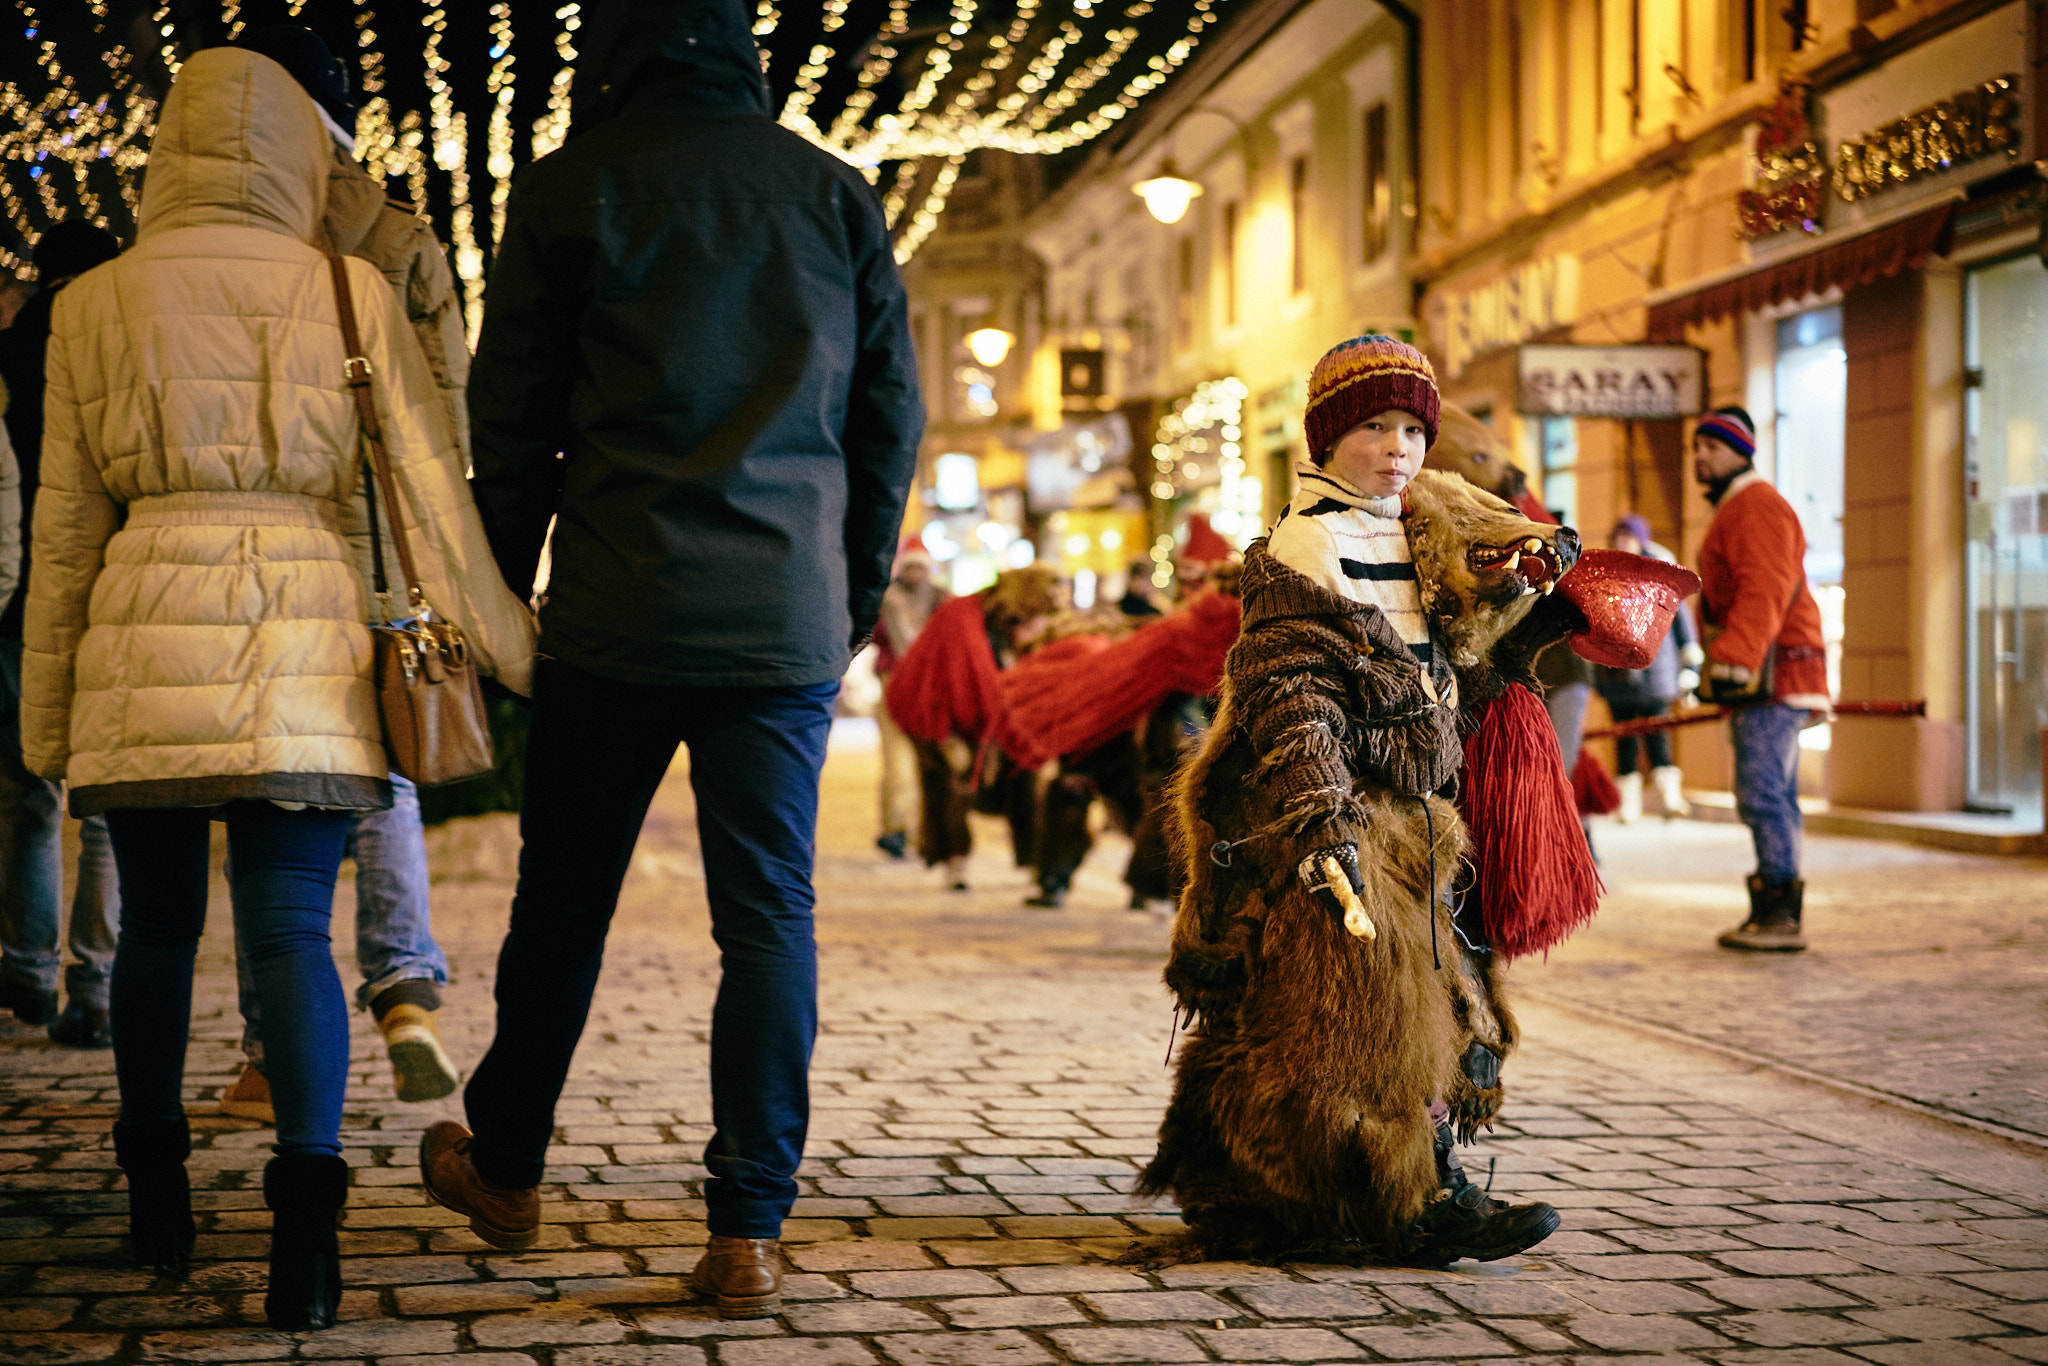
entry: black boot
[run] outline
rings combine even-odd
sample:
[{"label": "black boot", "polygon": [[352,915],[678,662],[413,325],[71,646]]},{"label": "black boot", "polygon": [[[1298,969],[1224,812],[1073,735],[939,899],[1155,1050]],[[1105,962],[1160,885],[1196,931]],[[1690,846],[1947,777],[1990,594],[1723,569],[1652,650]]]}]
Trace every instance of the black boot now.
[{"label": "black boot", "polygon": [[337,1220],[346,1200],[349,1168],[341,1157],[318,1154],[293,1153],[274,1156],[264,1171],[264,1197],[273,1214],[269,1285],[265,1302],[266,1320],[273,1327],[286,1330],[327,1328],[335,1324],[341,1290],[340,1286]]},{"label": "black boot", "polygon": [[1801,930],[1804,882],[1796,879],[1784,882],[1767,882],[1760,874],[1752,873],[1746,881],[1752,910],[1749,917],[1739,928],[1721,934],[1716,941],[1723,947],[1754,952],[1797,952],[1807,948]]},{"label": "black boot", "polygon": [[117,1121],[112,1131],[116,1158],[127,1179],[131,1243],[136,1263],[167,1276],[182,1277],[188,1269],[196,1235],[185,1163],[190,1153],[190,1131],[185,1118],[172,1121],[133,1123]]},{"label": "black boot", "polygon": [[1511,1256],[1537,1244],[1557,1230],[1560,1220],[1555,1208],[1540,1202],[1515,1207],[1489,1196],[1488,1190],[1470,1183],[1454,1153],[1452,1128],[1447,1124],[1438,1125],[1434,1150],[1443,1191],[1424,1211],[1407,1232],[1408,1254],[1418,1266],[1447,1266],[1460,1258],[1489,1261]]}]

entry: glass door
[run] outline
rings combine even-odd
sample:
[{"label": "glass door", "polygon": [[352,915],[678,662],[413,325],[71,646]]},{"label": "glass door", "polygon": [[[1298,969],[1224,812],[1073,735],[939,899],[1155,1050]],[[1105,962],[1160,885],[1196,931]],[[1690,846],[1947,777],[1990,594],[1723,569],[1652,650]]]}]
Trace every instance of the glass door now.
[{"label": "glass door", "polygon": [[[1804,568],[1821,616],[1830,695],[1838,693],[1845,617],[1844,568],[1845,457],[1847,410],[1847,359],[1839,304],[1784,317],[1777,324],[1774,388],[1776,399],[1774,484],[1796,511],[1807,543]],[[1825,751],[1831,743],[1831,727],[1824,725],[1803,729],[1799,741],[1802,750]]]},{"label": "glass door", "polygon": [[2034,255],[1975,269],[1967,275],[1965,338],[1969,386],[1965,398],[1966,598],[1969,804],[1972,809],[2039,817],[2042,803],[2041,735],[2048,722],[2048,386],[2041,382],[2042,357],[2048,354],[2048,271]]}]

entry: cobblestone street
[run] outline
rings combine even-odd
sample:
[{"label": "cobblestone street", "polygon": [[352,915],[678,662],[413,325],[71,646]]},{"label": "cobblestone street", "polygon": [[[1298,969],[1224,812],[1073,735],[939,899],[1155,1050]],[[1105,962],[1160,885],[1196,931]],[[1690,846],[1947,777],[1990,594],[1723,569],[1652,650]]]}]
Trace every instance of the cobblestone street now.
[{"label": "cobblestone street", "polygon": [[[1739,827],[1662,822],[1597,830],[1612,896],[1596,925],[1554,955],[1515,969],[1527,1045],[1510,1063],[1504,1120],[1465,1164],[1503,1192],[1559,1206],[1565,1229],[1524,1257],[1441,1272],[1307,1265],[1193,1265],[1146,1274],[1109,1264],[1131,1241],[1177,1221],[1128,1195],[1166,1099],[1169,1006],[1159,978],[1166,922],[1124,909],[1121,839],[1101,840],[1065,912],[1028,911],[999,826],[985,823],[969,895],[872,850],[874,758],[853,733],[827,766],[819,871],[824,1008],[804,1194],[785,1233],[788,1310],[773,1321],[721,1322],[681,1291],[705,1235],[698,1158],[709,1128],[704,1039],[714,966],[681,767],[657,800],[629,877],[596,1007],[559,1114],[536,1250],[496,1253],[420,1195],[413,1152],[421,1129],[460,1104],[399,1105],[368,1019],[358,1018],[345,1140],[355,1177],[344,1229],[344,1323],[323,1333],[281,1334],[262,1327],[265,1128],[212,1113],[240,1060],[224,893],[218,888],[202,958],[187,1083],[201,1238],[191,1278],[169,1285],[126,1266],[124,1201],[108,1138],[115,1100],[111,1053],[63,1050],[10,1020],[0,1033],[0,1363],[317,1360],[496,1366],[996,1366],[1000,1363],[1578,1361],[1966,1366],[2048,1360],[2048,1104],[2043,1085],[2048,866],[1820,837],[1809,841],[1809,954],[1746,960],[1714,950],[1712,933],[1738,921],[1747,836]],[[443,1033],[465,1067],[488,1040],[491,974],[517,848],[512,817],[484,817],[433,831],[437,928],[454,968]]]}]

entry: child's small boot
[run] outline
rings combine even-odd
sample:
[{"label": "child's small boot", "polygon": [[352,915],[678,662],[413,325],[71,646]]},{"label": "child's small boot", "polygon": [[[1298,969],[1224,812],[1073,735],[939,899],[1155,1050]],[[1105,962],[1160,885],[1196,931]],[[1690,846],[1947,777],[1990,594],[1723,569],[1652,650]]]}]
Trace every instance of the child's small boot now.
[{"label": "child's small boot", "polygon": [[1617,783],[1619,794],[1619,805],[1615,814],[1618,823],[1629,824],[1640,820],[1643,812],[1643,776],[1638,770],[1618,776]]},{"label": "child's small boot", "polygon": [[266,1320],[272,1327],[289,1331],[331,1327],[335,1323],[341,1294],[337,1221],[346,1200],[349,1167],[341,1157],[315,1153],[287,1153],[274,1156],[264,1170],[264,1198],[273,1215],[269,1286],[265,1302]]},{"label": "child's small boot", "polygon": [[1663,816],[1667,820],[1686,818],[1691,814],[1689,805],[1682,791],[1682,772],[1676,765],[1666,765],[1653,770],[1652,778],[1656,787]]},{"label": "child's small boot", "polygon": [[188,1268],[196,1236],[185,1164],[190,1152],[190,1131],[185,1118],[170,1121],[135,1123],[117,1121],[112,1130],[116,1159],[127,1179],[131,1242],[136,1263],[168,1276],[183,1276]]}]

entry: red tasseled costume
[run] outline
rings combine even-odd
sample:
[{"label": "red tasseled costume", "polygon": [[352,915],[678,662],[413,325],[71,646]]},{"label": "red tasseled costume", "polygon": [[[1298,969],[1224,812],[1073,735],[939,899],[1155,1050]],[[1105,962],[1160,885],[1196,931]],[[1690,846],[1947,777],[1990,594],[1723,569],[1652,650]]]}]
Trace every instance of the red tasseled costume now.
[{"label": "red tasseled costume", "polygon": [[1582,748],[1580,757],[1571,774],[1571,784],[1577,810],[1583,815],[1606,815],[1618,810],[1621,800],[1618,786],[1603,764],[1591,751]]},{"label": "red tasseled costume", "polygon": [[1000,676],[984,622],[982,594],[969,594],[948,600],[934,612],[910,651],[898,663],[885,686],[884,701],[896,723],[911,738],[939,744],[954,734],[978,743],[999,721],[1004,712]]},{"label": "red tasseled costume", "polygon": [[1512,684],[1488,706],[1478,732],[1467,738],[1459,804],[1472,838],[1472,858],[1483,926],[1488,942],[1507,959],[1547,950],[1591,920],[1603,889],[1580,824],[1555,734],[1541,701],[1520,684]]},{"label": "red tasseled costume", "polygon": [[1023,767],[1035,767],[1049,759],[1086,753],[1133,728],[1174,692],[1205,696],[1220,684],[1225,659],[1239,632],[1240,606],[1237,598],[1210,591],[1180,610],[1110,645],[1098,637],[1077,638],[1095,643],[1091,648],[1077,648],[1061,653],[1058,645],[1036,653],[1005,674],[1001,683],[1007,716],[997,738],[1011,758]]}]

